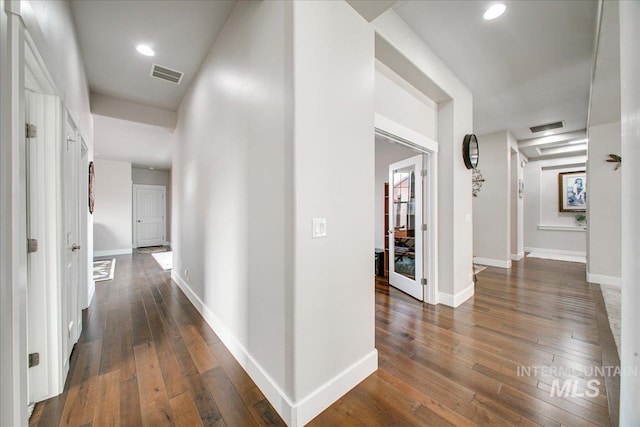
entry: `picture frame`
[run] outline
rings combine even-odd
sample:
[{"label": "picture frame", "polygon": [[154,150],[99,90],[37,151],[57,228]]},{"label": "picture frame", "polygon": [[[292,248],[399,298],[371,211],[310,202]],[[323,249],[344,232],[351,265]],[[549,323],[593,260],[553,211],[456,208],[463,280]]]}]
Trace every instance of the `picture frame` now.
[{"label": "picture frame", "polygon": [[95,201],[95,191],[94,187],[95,179],[95,168],[94,163],[92,160],[89,164],[88,173],[88,203],[89,213],[92,214],[94,213]]},{"label": "picture frame", "polygon": [[575,171],[573,172],[564,172],[558,174],[559,192],[559,212],[586,212],[587,196],[587,179],[585,171]]}]

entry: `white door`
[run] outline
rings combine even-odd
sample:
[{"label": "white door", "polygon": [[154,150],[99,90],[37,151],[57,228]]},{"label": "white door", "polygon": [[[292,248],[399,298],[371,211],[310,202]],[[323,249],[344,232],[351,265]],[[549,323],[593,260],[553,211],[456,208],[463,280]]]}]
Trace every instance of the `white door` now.
[{"label": "white door", "polygon": [[63,340],[65,352],[64,357],[65,370],[67,368],[72,350],[79,337],[80,331],[81,312],[79,304],[79,298],[80,260],[79,255],[81,247],[80,243],[79,220],[79,190],[80,143],[76,127],[69,117],[67,117],[63,158],[63,191],[64,233],[64,262],[62,291],[63,311]]},{"label": "white door", "polygon": [[28,389],[29,403],[35,403],[57,394],[61,391],[59,356],[60,324],[58,305],[58,276],[57,259],[59,248],[57,244],[57,205],[59,190],[58,180],[54,179],[60,168],[53,160],[58,156],[57,151],[60,146],[61,128],[61,103],[58,97],[26,91],[26,122],[34,126],[34,132],[27,135],[26,142],[27,168],[27,216],[28,238],[38,245],[32,246],[27,257],[27,272],[28,276],[27,289],[27,345],[28,353],[34,356],[32,365],[28,370]]},{"label": "white door", "polygon": [[389,284],[419,300],[424,300],[423,273],[423,155],[418,155],[414,157],[389,165]]},{"label": "white door", "polygon": [[157,246],[166,244],[166,231],[165,216],[166,204],[165,200],[166,192],[166,187],[162,186],[148,185],[134,185],[134,223],[133,223],[135,242],[135,247],[140,247]]}]

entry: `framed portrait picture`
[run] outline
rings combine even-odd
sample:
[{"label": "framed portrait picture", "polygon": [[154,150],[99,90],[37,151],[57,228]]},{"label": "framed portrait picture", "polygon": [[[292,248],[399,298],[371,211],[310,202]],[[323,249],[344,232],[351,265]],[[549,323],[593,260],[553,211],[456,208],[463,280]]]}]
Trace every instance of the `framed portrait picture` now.
[{"label": "framed portrait picture", "polygon": [[577,212],[586,211],[587,195],[587,181],[585,171],[578,171],[576,172],[567,172],[558,174],[559,188],[559,212]]}]

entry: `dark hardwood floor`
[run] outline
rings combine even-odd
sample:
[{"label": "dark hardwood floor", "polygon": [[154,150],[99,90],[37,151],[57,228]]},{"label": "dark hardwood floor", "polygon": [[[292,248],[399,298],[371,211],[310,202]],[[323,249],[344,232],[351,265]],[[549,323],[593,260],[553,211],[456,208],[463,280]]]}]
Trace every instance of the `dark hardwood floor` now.
[{"label": "dark hardwood floor", "polygon": [[[584,282],[585,265],[527,258],[508,271],[491,267],[479,274],[475,297],[456,309],[424,305],[390,287],[383,281],[376,281],[376,346],[379,352],[379,369],[311,422],[315,426],[412,426],[524,425],[565,426],[611,425],[617,425],[617,410],[609,411],[608,407],[618,408],[618,377],[594,372],[596,366],[619,364],[599,288]],[[85,321],[85,328],[72,357],[70,374],[63,395],[37,404],[29,424],[47,426],[65,425],[180,426],[212,425],[223,426],[283,425],[282,420],[190,303],[150,255],[142,254],[131,257],[119,257],[114,281],[98,283],[94,302]],[[519,376],[519,367],[546,367],[546,371]],[[572,387],[561,396],[552,396],[552,387],[567,385]]]},{"label": "dark hardwood floor", "polygon": [[[620,365],[598,285],[586,284],[584,264],[525,258],[510,269],[489,268],[478,274],[475,296],[457,308],[424,305],[389,286],[382,279],[376,282],[376,346],[379,352],[379,370],[314,419],[310,426],[354,425],[369,426],[470,426],[474,425],[561,426],[617,426],[618,377],[598,373],[594,367]],[[570,384],[570,389],[561,396],[551,394],[555,379],[560,387]],[[540,375],[519,375],[518,368],[538,366]],[[609,413],[609,400],[614,410]]]},{"label": "dark hardwood floor", "polygon": [[84,330],[71,358],[71,369],[62,395],[37,404],[30,420],[32,426],[199,426],[232,426],[285,425],[263,395],[177,286],[171,282],[169,273],[162,271],[150,254],[118,257],[114,281],[96,283],[96,295],[84,323]]}]

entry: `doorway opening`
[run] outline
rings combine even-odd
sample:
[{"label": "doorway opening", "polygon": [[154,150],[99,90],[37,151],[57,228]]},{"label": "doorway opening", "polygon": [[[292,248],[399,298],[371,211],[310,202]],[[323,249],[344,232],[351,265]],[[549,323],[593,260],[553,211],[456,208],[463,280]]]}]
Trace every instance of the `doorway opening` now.
[{"label": "doorway opening", "polygon": [[519,261],[524,257],[523,238],[524,229],[523,222],[523,208],[524,186],[524,181],[522,165],[522,158],[517,150],[511,147],[510,154],[510,212],[509,216],[510,222],[510,258],[514,261]]},{"label": "doorway opening", "polygon": [[387,281],[390,285],[419,300],[432,304],[437,304],[437,256],[436,252],[437,222],[436,209],[437,143],[389,121],[377,116],[375,142],[375,216],[376,276]]}]

